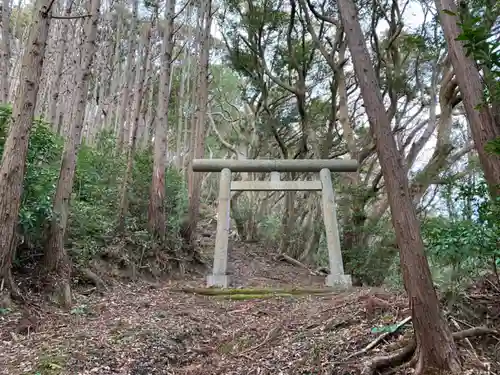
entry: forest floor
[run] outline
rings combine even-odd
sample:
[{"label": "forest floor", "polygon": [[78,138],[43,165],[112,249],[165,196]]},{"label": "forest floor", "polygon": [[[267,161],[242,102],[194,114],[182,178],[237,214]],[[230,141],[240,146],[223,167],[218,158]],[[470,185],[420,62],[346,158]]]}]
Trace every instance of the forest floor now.
[{"label": "forest floor", "polygon": [[[29,318],[22,310],[0,311],[0,374],[16,375],[21,374],[41,375],[114,374],[142,375],[169,374],[213,375],[218,374],[309,374],[357,374],[374,356],[391,352],[406,345],[412,338],[411,322],[364,352],[359,352],[382,334],[372,329],[398,323],[409,316],[406,298],[400,294],[380,289],[358,288],[343,292],[314,295],[287,295],[236,300],[218,296],[207,296],[179,291],[185,287],[204,287],[205,277],[199,276],[157,284],[142,282],[116,284],[103,294],[76,293],[74,307],[69,313],[40,302]],[[270,260],[269,251],[255,244],[234,245],[231,260],[232,277],[236,285],[246,287],[321,288],[325,277],[313,276],[307,270],[282,262]],[[459,347],[465,361],[468,374],[500,374],[500,340],[490,335],[459,342]],[[452,321],[462,329],[472,326],[458,317]],[[392,374],[406,374],[412,371],[404,368]],[[23,327],[23,318],[33,320]]]}]

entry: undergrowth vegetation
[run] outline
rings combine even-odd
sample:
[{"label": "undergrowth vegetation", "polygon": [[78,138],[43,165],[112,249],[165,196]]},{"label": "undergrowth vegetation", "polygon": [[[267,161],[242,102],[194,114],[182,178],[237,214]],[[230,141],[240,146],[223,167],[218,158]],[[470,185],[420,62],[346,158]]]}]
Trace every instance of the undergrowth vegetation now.
[{"label": "undergrowth vegetation", "polygon": [[[152,169],[152,155],[149,149],[136,152],[132,177],[128,194],[129,208],[125,233],[116,233],[116,225],[120,190],[126,164],[125,157],[115,155],[115,138],[111,132],[103,132],[91,146],[84,142],[80,148],[71,207],[70,224],[67,232],[66,245],[74,263],[85,268],[93,259],[114,257],[127,264],[142,268],[156,262],[156,272],[164,271],[170,255],[180,250],[183,245],[179,233],[187,208],[187,194],[183,176],[173,168],[166,171],[166,202],[169,235],[167,243],[159,246],[166,250],[163,258],[150,249],[159,249],[148,233],[148,203]],[[498,275],[500,264],[500,250],[497,242],[500,237],[500,205],[489,198],[487,187],[483,179],[467,177],[450,183],[448,188],[440,189],[442,207],[432,207],[432,215],[424,215],[422,221],[424,239],[435,282],[445,290],[456,289],[489,271]],[[15,258],[15,265],[19,268],[41,256],[44,244],[45,229],[52,216],[52,201],[58,176],[64,140],[53,132],[48,124],[41,119],[37,119],[31,133],[18,230],[21,243]],[[364,231],[376,231],[384,240],[367,248],[357,249],[355,254],[344,254],[345,259],[366,279],[376,283],[383,282],[398,287],[402,287],[397,249],[390,245],[394,240],[394,234],[389,232],[379,223],[366,223]],[[281,216],[276,213],[271,215],[254,215],[256,240],[277,244],[281,235]],[[241,223],[247,223],[252,211],[250,204],[243,196],[232,218]],[[3,149],[11,108],[3,106],[0,110],[0,153]],[[319,249],[310,260],[321,266],[328,266],[325,236],[321,236]],[[306,246],[299,236],[290,240],[290,246]],[[215,196],[211,196],[212,204],[216,204]],[[322,220],[316,228],[322,230]],[[387,263],[391,269],[387,273]]]},{"label": "undergrowth vegetation", "polygon": [[[484,179],[467,177],[451,181],[445,188],[438,190],[440,204],[423,211],[421,221],[422,231],[429,261],[436,285],[446,292],[457,292],[481,276],[493,273],[497,276],[500,265],[500,250],[498,242],[500,235],[500,204],[491,199]],[[354,254],[349,254],[343,247],[343,255],[351,270],[355,268],[356,273],[362,276],[364,284],[377,284],[384,283],[397,288],[403,288],[400,270],[399,257],[393,232],[387,231],[387,225],[381,221],[377,223],[366,223],[362,229],[364,233],[376,234],[382,240],[365,248],[356,249]],[[256,215],[258,239],[267,243],[278,244],[281,234],[281,216],[277,213],[265,216]],[[328,266],[328,255],[325,238],[321,236],[319,249],[311,260],[318,266],[324,267]],[[245,223],[251,216],[251,211],[244,199],[232,218]],[[290,246],[306,246],[298,235],[289,241]],[[316,223],[321,231],[324,224],[321,219]],[[300,233],[301,228],[298,224],[296,233]],[[391,265],[387,273],[387,264]]]},{"label": "undergrowth vegetation", "polygon": [[[122,260],[141,267],[154,255],[148,250],[159,247],[148,233],[147,221],[152,169],[152,157],[149,150],[139,151],[135,156],[133,173],[128,196],[129,202],[129,212],[124,233],[116,233],[116,227],[120,190],[126,164],[125,157],[115,155],[115,137],[110,132],[100,134],[96,143],[91,145],[83,143],[79,152],[73,194],[71,204],[70,222],[66,236],[66,245],[74,264],[84,267],[93,259],[109,255],[109,249],[119,245]],[[21,242],[14,261],[16,268],[23,267],[42,255],[45,237],[45,230],[53,214],[52,203],[58,177],[64,140],[53,132],[48,124],[41,119],[37,119],[33,125],[30,140],[19,220],[18,233]],[[180,173],[173,169],[167,169],[166,174],[166,205],[168,221],[168,243],[159,244],[161,249],[169,249],[171,254],[182,247],[182,243],[179,236],[179,230],[187,205],[187,195],[183,178]],[[11,108],[3,105],[0,109],[0,153],[2,153],[7,132],[8,120],[11,115]],[[159,267],[151,263],[147,266]],[[153,257],[158,260],[157,252]]]},{"label": "undergrowth vegetation", "polygon": [[500,214],[499,205],[489,198],[486,184],[483,180],[478,183],[473,181],[467,181],[446,193],[446,200],[453,203],[448,205],[447,214],[424,219],[423,228],[429,256],[435,270],[435,280],[451,288],[459,284],[470,282],[485,272],[494,272],[498,276],[498,267],[500,267],[500,249],[497,242],[500,237]]},{"label": "undergrowth vegetation", "polygon": [[[444,292],[456,294],[479,278],[493,273],[499,286],[500,250],[498,239],[500,238],[500,202],[490,199],[485,180],[463,179],[458,181],[441,193],[441,201],[445,203],[444,207],[434,207],[433,214],[425,217],[421,222],[423,237],[434,282]],[[386,281],[394,286],[402,287],[402,283],[399,273],[399,259],[395,259]]]}]

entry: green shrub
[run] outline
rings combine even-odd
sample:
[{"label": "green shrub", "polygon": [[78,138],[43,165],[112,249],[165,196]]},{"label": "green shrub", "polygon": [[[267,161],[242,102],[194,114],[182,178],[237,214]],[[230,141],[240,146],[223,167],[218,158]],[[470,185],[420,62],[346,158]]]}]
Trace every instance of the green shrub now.
[{"label": "green shrub", "polygon": [[[116,242],[115,233],[120,193],[127,159],[123,156],[117,157],[115,153],[115,138],[110,131],[100,133],[94,145],[82,145],[78,155],[66,241],[66,245],[75,263],[85,263],[97,255],[112,242]],[[43,120],[37,119],[34,124],[30,138],[23,194],[19,216],[19,229],[24,240],[24,254],[19,253],[17,262],[29,259],[33,250],[40,254],[43,247],[45,230],[52,217],[52,203],[59,174],[60,163],[64,142],[62,138],[52,132],[48,125]],[[141,150],[135,156],[134,167],[128,190],[129,212],[126,222],[126,233],[119,238],[127,237],[129,243],[142,245],[151,240],[147,232],[148,205],[152,172],[152,156],[149,150]],[[179,231],[181,220],[187,209],[187,194],[182,175],[174,169],[166,169],[165,203],[168,222],[169,239],[167,247],[180,247]],[[2,153],[12,109],[7,106],[0,106],[0,153]]]},{"label": "green shrub", "polygon": [[454,190],[448,198],[452,200],[455,212],[430,218],[424,221],[422,225],[424,239],[436,283],[442,285],[447,289],[456,288],[470,281],[475,277],[495,267],[500,265],[500,250],[497,242],[500,237],[500,212],[498,203],[494,202],[489,196],[486,182],[483,180],[476,184],[464,184]]},{"label": "green shrub", "polygon": [[[36,120],[30,137],[21,205],[19,216],[19,229],[26,243],[33,247],[40,247],[42,243],[43,228],[47,220],[52,217],[52,201],[59,172],[59,166],[63,143],[61,138],[50,131],[49,125],[41,120]],[[3,153],[4,142],[8,133],[8,123],[11,116],[11,108],[3,105],[0,109],[0,153]]]}]

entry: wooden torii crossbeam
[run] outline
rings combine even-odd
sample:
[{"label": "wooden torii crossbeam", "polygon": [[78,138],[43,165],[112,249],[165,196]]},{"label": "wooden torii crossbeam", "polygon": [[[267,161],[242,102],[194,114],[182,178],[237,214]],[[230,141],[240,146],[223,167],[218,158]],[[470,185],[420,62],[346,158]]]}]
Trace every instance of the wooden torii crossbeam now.
[{"label": "wooden torii crossbeam", "polygon": [[[331,172],[355,172],[358,168],[357,160],[325,159],[275,160],[238,160],[216,159],[195,159],[192,163],[192,171],[197,172],[221,172],[219,190],[218,215],[213,268],[212,274],[207,277],[207,286],[214,286],[226,288],[230,285],[227,273],[229,232],[230,228],[230,199],[231,191],[321,191],[324,221],[329,259],[329,273],[325,282],[327,286],[338,287],[350,287],[352,284],[350,275],[344,274],[334,192],[331,177]],[[231,181],[232,172],[269,172],[271,176],[270,181]],[[280,181],[280,172],[304,172],[319,173],[320,180],[310,181]]]}]

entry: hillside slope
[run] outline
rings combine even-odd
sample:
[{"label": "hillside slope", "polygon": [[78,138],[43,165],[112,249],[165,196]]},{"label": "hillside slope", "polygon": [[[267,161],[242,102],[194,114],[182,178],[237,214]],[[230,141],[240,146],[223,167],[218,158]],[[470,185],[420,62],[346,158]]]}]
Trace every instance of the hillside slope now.
[{"label": "hillside slope", "polygon": [[[412,342],[411,324],[403,327],[364,353],[357,353],[382,334],[371,330],[400,322],[409,315],[405,298],[380,289],[355,289],[341,293],[266,295],[258,293],[252,296],[204,296],[182,288],[204,287],[204,277],[200,275],[159,285],[149,283],[117,284],[103,295],[77,295],[75,307],[71,312],[65,313],[40,303],[28,310],[4,312],[0,317],[0,375],[29,374],[51,375],[102,374],[144,375],[151,374],[246,374],[359,374],[375,355],[391,352]],[[245,287],[320,288],[325,278],[310,275],[308,271],[281,261],[274,261],[269,255],[270,250],[255,244],[234,243],[231,256],[231,272],[236,285]],[[461,342],[460,348],[471,374],[492,373],[499,374],[498,340],[488,336]],[[457,318],[453,321],[463,328],[469,328]],[[403,368],[398,373],[411,373]],[[469,342],[475,347],[474,352],[469,346]]]}]

